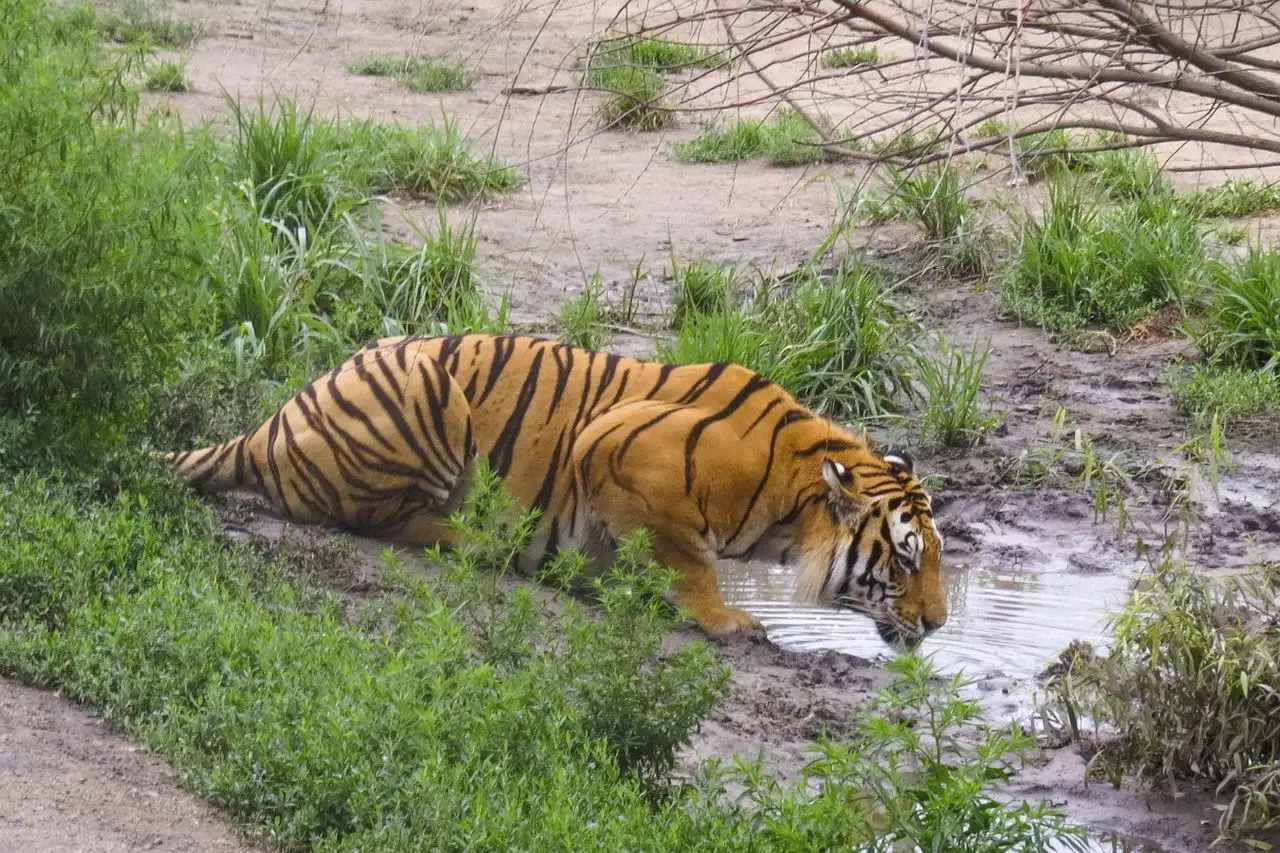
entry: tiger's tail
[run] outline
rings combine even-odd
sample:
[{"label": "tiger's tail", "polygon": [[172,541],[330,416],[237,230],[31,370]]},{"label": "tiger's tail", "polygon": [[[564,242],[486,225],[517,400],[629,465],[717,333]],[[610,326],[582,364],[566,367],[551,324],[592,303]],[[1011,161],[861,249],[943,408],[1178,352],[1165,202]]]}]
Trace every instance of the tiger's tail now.
[{"label": "tiger's tail", "polygon": [[160,457],[168,464],[192,487],[201,493],[208,494],[241,488],[258,489],[261,485],[261,478],[250,444],[256,431],[251,431],[229,441],[203,448],[188,451],[160,453]]}]

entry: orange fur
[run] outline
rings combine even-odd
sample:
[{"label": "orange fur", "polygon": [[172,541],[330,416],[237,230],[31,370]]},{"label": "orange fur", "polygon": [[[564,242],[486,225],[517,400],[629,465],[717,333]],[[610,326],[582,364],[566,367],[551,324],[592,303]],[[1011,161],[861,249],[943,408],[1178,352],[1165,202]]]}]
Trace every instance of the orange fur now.
[{"label": "orange fur", "polygon": [[676,572],[676,594],[703,628],[715,636],[760,627],[751,615],[723,604],[713,565],[717,557],[769,557],[800,563],[800,596],[856,610],[874,619],[886,641],[913,644],[947,618],[938,562],[941,546],[927,497],[905,459],[876,455],[862,440],[806,409],[782,389],[739,365],[668,365],[597,353],[530,337],[469,335],[434,338],[401,337],[374,342],[300,392],[259,428],[223,445],[169,456],[182,477],[205,492],[244,487],[265,495],[284,515],[308,523],[335,523],[348,529],[415,545],[453,544],[445,519],[466,491],[471,457],[483,453],[519,503],[542,511],[539,529],[522,561],[534,565],[559,548],[611,544],[643,527],[650,532],[655,558]]}]

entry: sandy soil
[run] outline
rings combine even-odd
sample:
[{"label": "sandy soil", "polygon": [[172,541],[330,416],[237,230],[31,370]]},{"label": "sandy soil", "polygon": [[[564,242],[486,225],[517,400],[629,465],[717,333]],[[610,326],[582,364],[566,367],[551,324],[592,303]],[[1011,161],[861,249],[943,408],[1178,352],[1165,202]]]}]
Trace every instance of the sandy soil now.
[{"label": "sandy soil", "polygon": [[0,678],[0,853],[122,853],[139,850],[202,853],[238,853],[255,849],[245,843],[217,810],[180,788],[174,770],[139,746],[105,726],[99,719],[52,692],[28,688]]},{"label": "sandy soil", "polygon": [[[614,295],[640,270],[639,295],[647,311],[658,313],[671,301],[664,273],[669,253],[786,270],[805,260],[828,233],[834,217],[837,185],[861,180],[859,169],[779,169],[756,163],[693,167],[675,162],[668,143],[695,135],[700,114],[682,116],[671,130],[641,136],[597,131],[592,118],[596,95],[575,90],[572,64],[618,15],[618,3],[480,0],[464,4],[407,0],[273,0],[267,3],[188,0],[172,7],[176,15],[203,23],[208,34],[185,53],[194,92],[148,99],[191,120],[225,120],[225,94],[247,100],[276,93],[316,105],[318,111],[417,123],[438,120],[443,109],[522,172],[529,182],[518,192],[475,211],[487,287],[510,295],[515,321],[542,323],[597,270]],[[1053,542],[1076,549],[1084,572],[1119,571],[1133,561],[1111,525],[1096,525],[1078,497],[1060,491],[1018,492],[998,482],[1011,456],[1044,437],[1048,419],[1059,404],[1106,450],[1127,450],[1140,460],[1170,456],[1187,434],[1160,387],[1161,363],[1184,345],[1174,339],[1126,345],[1113,354],[1075,352],[1051,344],[1040,331],[1000,321],[993,290],[919,281],[905,292],[913,306],[960,344],[991,341],[988,393],[1010,416],[1001,434],[971,453],[924,455],[919,467],[948,475],[937,492],[939,515],[953,555],[1000,547],[1020,561],[1038,559],[1029,542]],[[240,849],[234,830],[184,792],[164,765],[56,696],[0,681],[0,850]],[[788,775],[798,771],[815,736],[846,732],[851,714],[884,677],[877,662],[835,653],[804,654],[780,650],[767,642],[735,641],[721,647],[734,672],[730,693],[690,747],[689,758],[762,752]],[[1019,777],[1010,793],[1063,804],[1074,819],[1158,844],[1168,853],[1200,853],[1208,847],[1215,814],[1200,795],[1178,800],[1083,784],[1083,759],[1073,748],[1048,751]],[[1206,570],[1233,567],[1256,555],[1280,556],[1280,460],[1273,446],[1247,438],[1232,442],[1236,467],[1200,508],[1195,555]],[[409,93],[386,79],[350,75],[343,62],[380,52],[462,58],[481,72],[473,90],[443,95]],[[294,530],[235,502],[222,506],[237,534],[274,540],[293,535],[321,547],[331,534]],[[849,244],[867,246],[909,272],[911,228],[890,225],[850,232]],[[360,542],[355,557],[334,568],[334,584],[349,592],[369,585],[378,545]],[[412,219],[433,223],[434,210],[406,202],[384,225],[394,237],[413,241]],[[1156,525],[1163,510],[1158,481],[1144,486],[1137,521]],[[698,97],[698,107],[719,107],[750,92],[739,85]],[[619,333],[610,348],[640,353],[653,347],[646,337]],[[1277,226],[1263,221],[1244,223],[1266,238]],[[994,673],[988,689],[1008,690],[1009,681]],[[1034,190],[1018,190],[1024,203],[1035,204]],[[986,194],[1014,193],[995,181]]]}]

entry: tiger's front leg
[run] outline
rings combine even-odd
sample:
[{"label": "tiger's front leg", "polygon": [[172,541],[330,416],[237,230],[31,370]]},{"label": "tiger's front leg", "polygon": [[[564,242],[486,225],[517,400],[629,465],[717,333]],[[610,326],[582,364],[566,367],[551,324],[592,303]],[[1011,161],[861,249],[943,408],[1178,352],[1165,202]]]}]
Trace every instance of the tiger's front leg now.
[{"label": "tiger's front leg", "polygon": [[574,441],[574,473],[590,514],[606,527],[613,539],[622,540],[642,528],[649,532],[655,559],[675,572],[673,591],[701,628],[714,637],[763,630],[759,622],[744,610],[726,606],[720,593],[715,568],[716,552],[708,536],[710,527],[697,498],[685,490],[685,437],[703,413],[677,404],[643,401],[622,406],[595,419]]}]

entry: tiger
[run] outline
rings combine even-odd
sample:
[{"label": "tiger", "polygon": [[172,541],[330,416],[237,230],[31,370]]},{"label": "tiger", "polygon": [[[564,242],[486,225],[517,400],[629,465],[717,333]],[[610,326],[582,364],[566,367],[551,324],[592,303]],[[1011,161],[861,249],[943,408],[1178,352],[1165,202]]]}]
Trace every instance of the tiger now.
[{"label": "tiger", "polygon": [[766,559],[798,568],[796,598],[869,616],[885,644],[913,648],[948,619],[940,566],[942,540],[910,454],[896,449],[877,454],[863,439],[803,406],[787,391],[750,369],[731,363],[678,365],[598,352],[532,336],[467,334],[434,337],[400,336],[373,341],[293,396],[265,423],[223,444],[165,455],[180,477],[201,493],[240,490],[259,493],[284,517],[304,524],[325,524],[411,547],[460,546],[460,535],[448,519],[466,495],[475,461],[483,457],[521,507],[538,511],[536,531],[518,559],[522,571],[534,570],[561,549],[576,548],[596,561],[608,561],[617,544],[642,529],[648,533],[652,557],[673,572],[673,595],[705,633],[717,638],[741,632],[764,633],[756,617],[723,601],[715,568],[717,559]]}]

